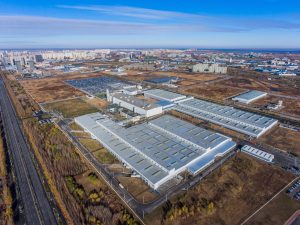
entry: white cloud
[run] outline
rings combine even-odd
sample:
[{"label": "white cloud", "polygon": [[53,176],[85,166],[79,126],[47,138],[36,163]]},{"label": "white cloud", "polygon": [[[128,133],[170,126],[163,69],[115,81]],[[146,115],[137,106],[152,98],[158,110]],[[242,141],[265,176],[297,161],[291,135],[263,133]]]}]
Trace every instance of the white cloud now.
[{"label": "white cloud", "polygon": [[72,19],[66,18],[44,17],[38,16],[16,15],[9,15],[1,16],[0,14],[0,29],[5,31],[1,36],[6,36],[13,35],[17,36],[28,35],[34,36],[75,35],[108,35],[131,34],[164,34],[176,33],[178,34],[184,32],[205,32],[210,31],[214,32],[223,31],[231,31],[230,29],[219,27],[208,27],[203,24],[189,24],[185,23],[163,24],[144,23],[103,20]]},{"label": "white cloud", "polygon": [[183,18],[188,19],[198,19],[207,18],[206,16],[195,14],[185,13],[173,11],[159,10],[150,9],[134,7],[122,6],[105,6],[101,5],[93,6],[83,6],[61,5],[56,6],[60,8],[72,9],[85,10],[92,11],[96,11],[104,14],[111,15],[130,17],[132,17],[142,19],[158,19],[156,20],[169,19]]}]

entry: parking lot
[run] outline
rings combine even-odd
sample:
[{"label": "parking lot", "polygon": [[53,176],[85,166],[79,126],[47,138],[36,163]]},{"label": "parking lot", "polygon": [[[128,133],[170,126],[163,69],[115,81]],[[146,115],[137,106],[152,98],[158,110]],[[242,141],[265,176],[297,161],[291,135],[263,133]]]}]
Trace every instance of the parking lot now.
[{"label": "parking lot", "polygon": [[100,76],[102,77],[90,78],[78,79],[74,80],[70,80],[64,81],[68,84],[84,92],[94,95],[101,93],[105,93],[106,89],[112,90],[121,89],[125,86],[127,86],[131,84],[131,83],[123,81],[120,80],[112,77],[104,76]]},{"label": "parking lot", "polygon": [[293,183],[293,185],[289,187],[286,191],[287,194],[292,198],[297,201],[300,200],[300,179],[297,180],[297,181]]}]

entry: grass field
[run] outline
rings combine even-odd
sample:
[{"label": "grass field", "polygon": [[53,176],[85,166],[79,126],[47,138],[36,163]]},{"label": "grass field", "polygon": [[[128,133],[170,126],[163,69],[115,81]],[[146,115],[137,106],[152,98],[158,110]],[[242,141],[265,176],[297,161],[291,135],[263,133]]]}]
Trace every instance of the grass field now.
[{"label": "grass field", "polygon": [[115,162],[116,160],[116,159],[109,151],[104,148],[101,149],[94,152],[93,153],[95,156],[99,161],[100,162],[104,164],[111,164]]},{"label": "grass field", "polygon": [[70,123],[72,124],[69,124],[69,126],[72,130],[77,131],[83,131],[84,129],[74,122]]},{"label": "grass field", "polygon": [[93,152],[97,150],[102,149],[103,147],[99,142],[93,139],[79,138],[79,140],[81,143],[82,144],[89,150],[92,152]]},{"label": "grass field", "polygon": [[103,109],[107,108],[108,104],[108,102],[106,100],[98,98],[88,99],[87,97],[83,99],[89,104],[100,110]]},{"label": "grass field", "polygon": [[157,209],[146,217],[146,222],[156,225],[163,223],[175,225],[184,224],[199,224],[203,225],[218,224],[225,224],[232,225],[239,224],[251,214],[252,212],[263,204],[294,178],[294,176],[277,167],[266,164],[242,153],[238,153],[238,155],[224,164],[221,169],[214,172],[189,191],[173,198],[166,204],[162,207]]},{"label": "grass field", "polygon": [[60,101],[46,104],[43,106],[47,109],[45,110],[54,111],[60,112],[65,118],[67,118],[76,117],[82,115],[97,112],[98,110],[94,107],[90,105],[82,100],[78,98],[69,100],[64,101]]}]

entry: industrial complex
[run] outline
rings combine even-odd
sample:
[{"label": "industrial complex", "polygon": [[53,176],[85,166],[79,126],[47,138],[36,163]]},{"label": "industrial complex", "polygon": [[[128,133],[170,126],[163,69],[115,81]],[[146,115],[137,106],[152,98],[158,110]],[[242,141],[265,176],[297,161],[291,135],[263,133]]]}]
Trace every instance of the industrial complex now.
[{"label": "industrial complex", "polygon": [[[267,53],[214,50],[210,51],[186,50],[117,49],[113,50],[78,50],[30,52],[0,51],[0,70],[4,68],[0,75],[1,92],[0,125],[0,150],[3,154],[1,172],[5,171],[0,178],[0,208],[9,210],[0,210],[0,224],[12,224],[2,220],[13,209],[16,224],[34,223],[41,224],[72,224],[192,224],[196,223],[207,224],[259,224],[273,223],[284,224],[290,210],[298,209],[300,205],[300,180],[291,182],[300,175],[300,143],[299,90],[300,80],[295,77],[279,77],[274,73],[299,73],[300,55],[288,54],[284,59],[281,52]],[[268,211],[263,221],[252,220],[259,208],[259,217]],[[25,142],[35,150],[27,154]],[[12,207],[8,208],[10,199],[8,187],[12,195]],[[268,200],[272,198],[272,204],[262,208]]]},{"label": "industrial complex", "polygon": [[176,176],[180,173],[186,170],[194,175],[215,161],[215,157],[225,155],[237,145],[230,138],[217,133],[212,132],[183,121],[174,117],[166,115],[154,120],[127,128],[121,126],[107,117],[99,113],[94,113],[75,118],[75,122],[82,127],[101,143],[114,155],[128,167],[136,172],[150,186],[155,189]]}]

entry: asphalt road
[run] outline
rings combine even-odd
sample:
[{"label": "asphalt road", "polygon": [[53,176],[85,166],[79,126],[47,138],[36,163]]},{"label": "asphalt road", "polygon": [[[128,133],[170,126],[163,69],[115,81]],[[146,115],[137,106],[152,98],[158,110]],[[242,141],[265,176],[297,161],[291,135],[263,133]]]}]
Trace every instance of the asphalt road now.
[{"label": "asphalt road", "polygon": [[17,117],[2,80],[0,78],[0,104],[5,135],[7,141],[9,154],[11,158],[12,163],[17,186],[18,193],[23,209],[21,213],[25,219],[25,223],[35,225],[44,224],[46,225],[51,224],[58,224],[51,205],[48,199],[41,180],[32,158],[32,153],[22,131]]}]

